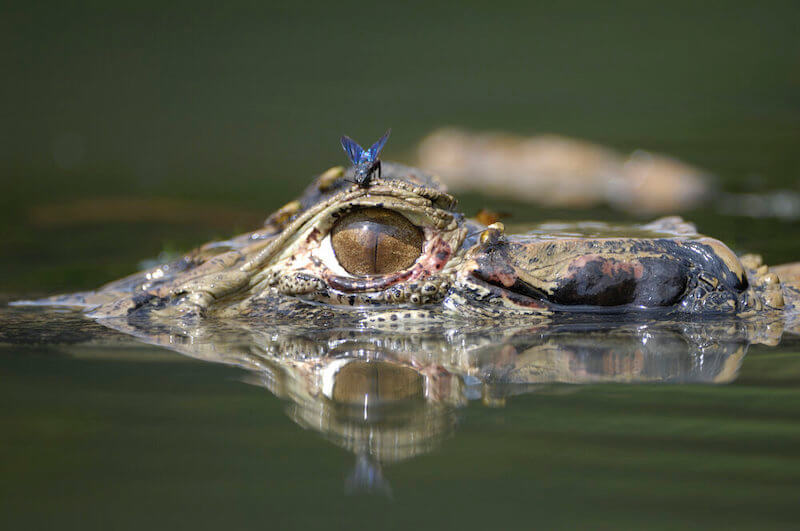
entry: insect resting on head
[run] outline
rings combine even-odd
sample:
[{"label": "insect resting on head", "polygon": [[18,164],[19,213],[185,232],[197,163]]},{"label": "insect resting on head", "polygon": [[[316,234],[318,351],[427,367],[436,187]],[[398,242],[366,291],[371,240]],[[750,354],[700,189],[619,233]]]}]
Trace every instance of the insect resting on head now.
[{"label": "insect resting on head", "polygon": [[359,186],[365,188],[369,186],[374,173],[376,172],[379,179],[381,176],[381,163],[378,155],[388,139],[391,130],[390,128],[387,132],[366,151],[357,143],[348,136],[343,135],[340,140],[343,148],[347,154],[355,169],[354,174],[354,182]]}]

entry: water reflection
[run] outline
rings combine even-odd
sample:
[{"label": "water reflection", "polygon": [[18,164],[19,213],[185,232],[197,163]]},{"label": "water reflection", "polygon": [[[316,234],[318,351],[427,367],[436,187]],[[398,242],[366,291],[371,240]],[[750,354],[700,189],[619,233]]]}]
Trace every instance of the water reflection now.
[{"label": "water reflection", "polygon": [[249,370],[248,383],[261,386],[288,402],[287,414],[300,426],[319,432],[325,439],[355,454],[355,466],[346,484],[349,491],[392,492],[382,473],[382,466],[429,452],[456,429],[459,408],[474,400],[492,407],[502,406],[516,394],[577,388],[564,384],[625,383],[684,383],[721,384],[734,380],[750,343],[777,344],[782,331],[781,323],[756,325],[741,321],[703,322],[617,322],[594,319],[588,322],[576,320],[500,329],[453,329],[442,325],[411,330],[313,329],[298,327],[267,327],[235,322],[205,322],[201,325],[156,326],[124,320],[102,321],[107,326],[198,359],[241,367]]}]

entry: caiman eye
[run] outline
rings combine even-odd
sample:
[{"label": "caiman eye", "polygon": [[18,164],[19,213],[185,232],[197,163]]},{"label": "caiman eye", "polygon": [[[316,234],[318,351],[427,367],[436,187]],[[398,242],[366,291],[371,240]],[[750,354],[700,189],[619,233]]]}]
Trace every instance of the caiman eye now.
[{"label": "caiman eye", "polygon": [[423,237],[422,231],[403,216],[393,211],[377,208],[364,208],[347,214],[334,225],[331,232],[331,244],[337,260],[346,271],[353,275],[375,275],[395,273],[411,266],[422,253]]}]

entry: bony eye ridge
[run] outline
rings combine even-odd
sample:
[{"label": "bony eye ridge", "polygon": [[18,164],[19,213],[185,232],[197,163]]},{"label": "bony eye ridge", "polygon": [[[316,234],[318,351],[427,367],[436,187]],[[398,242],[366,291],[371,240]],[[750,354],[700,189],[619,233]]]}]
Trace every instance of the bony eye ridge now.
[{"label": "bony eye ridge", "polygon": [[399,213],[381,208],[362,208],[349,213],[336,222],[331,231],[331,244],[337,261],[349,274],[361,276],[391,274],[408,268],[418,259],[422,252],[424,238],[421,230]]}]

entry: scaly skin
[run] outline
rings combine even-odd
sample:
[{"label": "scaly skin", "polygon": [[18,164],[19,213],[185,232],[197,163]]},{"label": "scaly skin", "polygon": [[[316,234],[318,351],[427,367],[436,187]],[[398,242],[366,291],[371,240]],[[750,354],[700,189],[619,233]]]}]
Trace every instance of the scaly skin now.
[{"label": "scaly skin", "polygon": [[[52,298],[41,303],[88,307],[96,318],[145,317],[155,322],[168,319],[234,318],[279,324],[308,323],[329,327],[344,322],[383,324],[441,319],[472,322],[547,318],[554,315],[581,313],[642,313],[666,319],[684,315],[770,316],[796,320],[798,264],[770,270],[755,256],[738,257],[720,241],[697,234],[692,225],[672,217],[625,231],[596,224],[582,235],[569,228],[508,236],[502,224],[483,225],[456,212],[456,202],[433,177],[413,168],[384,162],[382,177],[363,188],[351,183],[353,169],[333,168],[318,176],[302,196],[271,215],[260,229],[225,241],[208,243],[177,260],[109,284],[96,291]],[[384,208],[403,215],[423,232],[422,254],[410,268],[388,275],[352,276],[341,268],[331,250],[328,235],[335,222],[348,212],[361,207]],[[791,282],[781,283],[780,274],[789,275]]]}]

